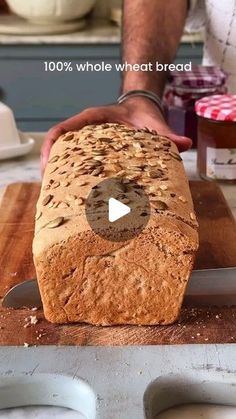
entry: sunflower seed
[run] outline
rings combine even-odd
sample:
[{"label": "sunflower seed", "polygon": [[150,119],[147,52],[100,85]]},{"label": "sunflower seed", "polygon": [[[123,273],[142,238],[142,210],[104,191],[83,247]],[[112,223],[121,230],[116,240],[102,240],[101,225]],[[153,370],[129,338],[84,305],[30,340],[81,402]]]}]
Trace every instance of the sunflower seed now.
[{"label": "sunflower seed", "polygon": [[[78,173],[77,172],[78,177],[80,175],[84,175],[88,174],[88,173],[87,169],[80,169]],[[76,177],[75,175],[74,178]]]},{"label": "sunflower seed", "polygon": [[190,214],[190,219],[194,221],[196,220],[196,217],[194,213],[192,211]]},{"label": "sunflower seed", "polygon": [[166,185],[162,185],[159,187],[162,191],[166,191],[168,188],[168,186]]},{"label": "sunflower seed", "polygon": [[79,199],[76,199],[74,203],[76,204],[74,205],[79,205],[79,206],[83,205],[84,201],[85,200],[81,197],[77,198]]},{"label": "sunflower seed", "polygon": [[56,167],[51,171],[49,173],[51,174],[54,173],[57,169],[58,171],[58,167]]},{"label": "sunflower seed", "polygon": [[68,158],[70,155],[69,153],[64,153],[61,157],[60,155],[59,161],[62,161]]},{"label": "sunflower seed", "polygon": [[143,133],[141,132],[136,132],[133,137],[135,139],[141,139],[145,140],[145,137]]},{"label": "sunflower seed", "polygon": [[37,220],[42,216],[42,212],[41,211],[37,211],[35,216],[35,220]]},{"label": "sunflower seed", "polygon": [[69,201],[73,201],[78,198],[77,197],[77,196],[70,194],[66,196],[66,200]]},{"label": "sunflower seed", "polygon": [[179,196],[178,198],[181,202],[186,203],[187,201],[183,196]]},{"label": "sunflower seed", "polygon": [[158,170],[151,170],[148,172],[148,176],[153,179],[157,178],[161,178],[163,174],[162,175],[162,171],[161,171],[157,169]]},{"label": "sunflower seed", "polygon": [[59,157],[58,155],[54,156],[47,162],[51,163],[54,163],[58,161]]},{"label": "sunflower seed", "polygon": [[87,185],[87,182],[82,180],[81,180],[76,183],[78,187],[79,186],[83,186]]},{"label": "sunflower seed", "polygon": [[69,204],[62,201],[62,202],[59,203],[57,207],[63,209],[65,209],[69,207]]},{"label": "sunflower seed", "polygon": [[124,147],[121,145],[117,144],[113,144],[112,147],[115,151],[121,151]]},{"label": "sunflower seed", "polygon": [[55,228],[61,225],[64,221],[64,217],[57,217],[57,218],[49,222],[46,226],[49,228]]},{"label": "sunflower seed", "polygon": [[178,154],[175,152],[171,152],[168,154],[176,160],[181,161],[182,161],[182,159],[179,154]]},{"label": "sunflower seed", "polygon": [[148,161],[148,165],[151,167],[157,167],[157,161]]},{"label": "sunflower seed", "polygon": [[150,186],[148,189],[149,192],[151,193],[155,193],[157,190],[158,189],[154,186]]},{"label": "sunflower seed", "polygon": [[113,140],[112,139],[107,137],[101,137],[97,138],[97,140],[102,142],[109,143]]},{"label": "sunflower seed", "polygon": [[60,182],[56,182],[52,185],[52,189],[55,189],[60,186]]},{"label": "sunflower seed", "polygon": [[45,206],[52,200],[53,196],[54,195],[49,195],[51,194],[47,195],[44,199],[43,198],[42,205]]},{"label": "sunflower seed", "polygon": [[93,170],[91,174],[94,176],[97,176],[102,173],[103,169],[103,167],[99,167],[97,168],[94,170]]},{"label": "sunflower seed", "polygon": [[[76,147],[71,148],[71,151],[78,152],[78,151],[82,151],[82,149],[81,148],[76,146]],[[67,148],[66,147],[66,149],[67,149]]]},{"label": "sunflower seed", "polygon": [[62,181],[61,184],[62,187],[66,187],[70,185],[70,182],[66,181]]},{"label": "sunflower seed", "polygon": [[70,141],[74,139],[74,133],[68,133],[68,135],[67,133],[63,139],[63,141]]},{"label": "sunflower seed", "polygon": [[121,170],[115,175],[120,176],[124,176],[126,173],[127,172],[123,169]]},{"label": "sunflower seed", "polygon": [[129,179],[132,180],[136,180],[136,181],[140,179],[140,174],[131,174],[126,176],[128,180]]},{"label": "sunflower seed", "polygon": [[151,199],[151,201],[154,205],[156,209],[161,210],[167,210],[168,208],[167,204],[164,202],[160,200],[157,200]]},{"label": "sunflower seed", "polygon": [[144,158],[145,157],[145,153],[141,152],[137,152],[139,153],[135,153],[134,156],[134,157],[139,158]]},{"label": "sunflower seed", "polygon": [[74,173],[70,173],[67,177],[70,179],[75,179],[76,178],[76,174]]},{"label": "sunflower seed", "polygon": [[105,156],[103,155],[98,155],[92,158],[96,161],[101,161],[102,162],[105,158]]},{"label": "sunflower seed", "polygon": [[92,151],[92,156],[104,156],[106,153],[105,149],[97,149]]},{"label": "sunflower seed", "polygon": [[141,150],[142,147],[141,146],[140,142],[134,141],[133,143],[133,147],[139,150]]},{"label": "sunflower seed", "polygon": [[84,162],[74,162],[74,167],[80,167],[83,163]]}]

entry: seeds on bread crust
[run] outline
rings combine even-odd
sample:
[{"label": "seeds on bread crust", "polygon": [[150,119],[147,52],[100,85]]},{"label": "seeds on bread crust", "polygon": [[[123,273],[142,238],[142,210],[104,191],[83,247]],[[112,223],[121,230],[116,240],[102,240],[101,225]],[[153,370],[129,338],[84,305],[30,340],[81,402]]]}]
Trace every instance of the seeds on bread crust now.
[{"label": "seeds on bread crust", "polygon": [[42,212],[41,211],[37,211],[35,217],[36,222],[42,215]]},{"label": "seeds on bread crust", "polygon": [[58,208],[65,209],[69,207],[69,204],[65,202],[61,202],[58,204]]},{"label": "seeds on bread crust", "polygon": [[83,180],[80,180],[76,182],[76,185],[79,186],[85,186],[89,183]]},{"label": "seeds on bread crust", "polygon": [[54,167],[52,171],[50,171],[50,175],[51,174],[57,171],[58,169],[58,167],[55,167],[55,169]]},{"label": "seeds on bread crust", "polygon": [[56,155],[52,157],[48,162],[50,163],[54,163],[58,161],[59,157],[60,156]]},{"label": "seeds on bread crust", "polygon": [[80,197],[74,201],[75,205],[76,205],[80,206],[84,204],[84,198]]},{"label": "seeds on bread crust", "polygon": [[60,182],[54,182],[51,188],[54,189],[55,189],[60,186]]},{"label": "seeds on bread crust", "polygon": [[157,178],[161,178],[163,176],[163,172],[161,170],[157,169],[155,170],[151,170],[148,172],[148,176],[153,179]]},{"label": "seeds on bread crust", "polygon": [[[133,180],[145,188],[150,198],[151,206],[155,208],[157,212],[173,208],[172,206],[178,205],[178,200],[184,203],[188,202],[184,197],[171,191],[173,187],[167,176],[174,159],[178,161],[182,160],[177,151],[167,137],[161,136],[155,131],[147,128],[136,130],[117,124],[103,124],[98,126],[90,125],[77,132],[70,132],[61,137],[61,141],[67,141],[56,153],[57,155],[52,157],[50,161],[56,163],[52,168],[51,173],[55,173],[52,178],[44,188],[56,193],[53,198],[46,197],[43,204],[53,208],[70,208],[70,212],[76,211],[76,207],[84,204],[85,198],[80,197],[87,193],[87,188],[94,186],[95,176],[98,181],[110,176],[125,177],[128,181]],[[185,211],[185,207],[179,203],[180,211]],[[186,220],[189,216],[193,220],[193,215],[186,214]],[[59,186],[63,187],[62,192],[59,193]],[[79,187],[85,187],[82,194]],[[96,202],[101,198],[98,192]],[[68,200],[68,192],[71,196]]]},{"label": "seeds on bread crust", "polygon": [[152,199],[151,197],[151,203],[153,203],[153,204],[157,210],[161,210],[163,211],[168,209],[168,205],[164,202],[158,199]]},{"label": "seeds on bread crust", "polygon": [[64,217],[57,217],[57,218],[51,221],[47,224],[46,225],[47,228],[54,228],[58,227],[63,224],[64,220]]},{"label": "seeds on bread crust", "polygon": [[70,183],[69,181],[61,181],[61,183],[60,183],[62,187],[67,187],[71,184]]},{"label": "seeds on bread crust", "polygon": [[66,136],[63,138],[63,141],[70,141],[74,139],[74,133],[69,133],[64,135]]},{"label": "seeds on bread crust", "polygon": [[172,151],[168,153],[170,154],[170,156],[174,158],[174,159],[178,161],[182,161],[182,159],[180,155],[177,153]]},{"label": "seeds on bread crust", "polygon": [[42,204],[44,206],[45,206],[52,200],[53,196],[53,195],[50,194],[48,195],[43,199]]}]

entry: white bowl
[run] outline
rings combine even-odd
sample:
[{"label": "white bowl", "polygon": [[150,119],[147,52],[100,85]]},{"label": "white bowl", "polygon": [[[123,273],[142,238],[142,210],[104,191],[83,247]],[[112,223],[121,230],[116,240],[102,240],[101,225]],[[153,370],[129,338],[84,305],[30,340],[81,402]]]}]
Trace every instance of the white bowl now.
[{"label": "white bowl", "polygon": [[0,103],[0,147],[8,146],[8,147],[16,145],[19,145],[20,141],[19,135],[17,129],[15,120],[13,112],[8,106],[1,102]]},{"label": "white bowl", "polygon": [[39,24],[44,24],[69,21],[80,18],[86,15],[93,7],[96,1],[97,0],[7,0],[8,5],[13,12],[21,17],[35,22]]}]

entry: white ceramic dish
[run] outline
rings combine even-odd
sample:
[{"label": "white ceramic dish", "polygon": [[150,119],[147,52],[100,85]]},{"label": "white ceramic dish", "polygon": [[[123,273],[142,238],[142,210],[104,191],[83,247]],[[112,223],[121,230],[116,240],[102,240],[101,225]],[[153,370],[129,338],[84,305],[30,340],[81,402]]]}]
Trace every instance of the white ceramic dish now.
[{"label": "white ceramic dish", "polygon": [[[174,415],[168,416],[168,410],[178,408],[188,405],[199,404],[205,407],[205,412],[211,410],[209,416],[204,414],[204,418],[235,418],[236,416],[236,398],[235,377],[234,373],[226,373],[223,379],[218,372],[212,372],[208,374],[199,370],[195,378],[190,374],[170,374],[166,376],[162,376],[153,381],[146,390],[144,396],[144,408],[147,419],[166,419],[171,417],[183,419],[187,417],[178,412]],[[194,411],[192,408],[191,419],[199,418],[199,415],[194,415]],[[215,413],[209,407],[215,408]],[[233,416],[231,416],[233,411]]]},{"label": "white ceramic dish", "polygon": [[19,131],[20,143],[17,143],[9,145],[0,145],[0,160],[10,159],[10,158],[22,156],[28,154],[32,149],[36,141],[32,138],[30,138],[25,134]]},{"label": "white ceramic dish", "polygon": [[91,387],[82,379],[58,374],[35,374],[31,376],[27,376],[5,377],[0,379],[0,409],[12,408],[24,406],[52,406],[63,407],[71,409],[78,413],[78,417],[86,419],[95,419],[96,413],[96,397]]},{"label": "white ceramic dish", "polygon": [[87,23],[86,19],[80,19],[71,21],[63,22],[59,22],[41,25],[35,25],[35,22],[28,21],[26,25],[26,20],[14,14],[7,15],[0,15],[0,34],[21,35],[46,35],[61,34],[80,31],[85,28]]},{"label": "white ceramic dish", "polygon": [[86,15],[93,7],[96,1],[97,0],[22,0],[6,0],[11,10],[18,15],[24,18],[39,24],[62,22],[73,20],[80,18]]}]

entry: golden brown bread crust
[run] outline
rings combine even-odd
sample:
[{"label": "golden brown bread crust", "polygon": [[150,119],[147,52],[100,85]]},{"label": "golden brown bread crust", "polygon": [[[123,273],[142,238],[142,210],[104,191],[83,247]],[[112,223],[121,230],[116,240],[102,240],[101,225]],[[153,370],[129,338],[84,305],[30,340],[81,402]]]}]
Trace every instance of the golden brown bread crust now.
[{"label": "golden brown bread crust", "polygon": [[[53,145],[43,181],[41,192],[37,206],[35,233],[33,245],[34,260],[46,318],[52,322],[58,323],[79,321],[99,325],[126,324],[168,324],[174,322],[178,317],[185,290],[198,246],[197,223],[187,180],[176,146],[167,138],[146,130],[136,130],[115,124],[103,124],[99,126],[88,126],[77,132],[65,134]],[[152,210],[150,220],[141,234],[129,242],[113,242],[103,239],[95,234],[88,225],[85,214],[84,202],[92,187],[104,179],[118,175],[131,179],[144,186],[149,195]]]}]

